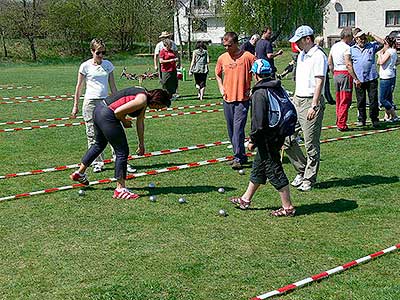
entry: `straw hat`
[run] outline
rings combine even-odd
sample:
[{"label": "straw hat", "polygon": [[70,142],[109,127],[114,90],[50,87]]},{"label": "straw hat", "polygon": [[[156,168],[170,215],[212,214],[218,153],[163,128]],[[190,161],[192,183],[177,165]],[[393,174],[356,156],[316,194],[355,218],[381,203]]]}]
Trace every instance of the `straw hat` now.
[{"label": "straw hat", "polygon": [[168,38],[172,36],[174,34],[167,32],[169,31],[163,31],[159,37],[160,38]]}]

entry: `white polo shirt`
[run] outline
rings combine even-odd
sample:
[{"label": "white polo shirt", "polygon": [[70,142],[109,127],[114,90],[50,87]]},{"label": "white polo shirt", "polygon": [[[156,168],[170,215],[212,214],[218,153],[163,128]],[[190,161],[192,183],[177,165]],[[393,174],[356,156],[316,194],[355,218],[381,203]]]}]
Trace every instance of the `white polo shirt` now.
[{"label": "white polo shirt", "polygon": [[327,61],[327,57],[323,52],[318,46],[314,45],[306,54],[304,50],[300,52],[297,60],[296,75],[296,84],[295,95],[301,97],[312,97],[314,93],[316,84],[315,83],[315,76],[326,76],[328,66]]},{"label": "white polo shirt", "polygon": [[330,53],[331,54],[334,66],[334,71],[345,71],[347,70],[345,60],[345,56],[348,55],[350,56],[350,46],[341,40],[340,42],[335,43],[332,47]]}]

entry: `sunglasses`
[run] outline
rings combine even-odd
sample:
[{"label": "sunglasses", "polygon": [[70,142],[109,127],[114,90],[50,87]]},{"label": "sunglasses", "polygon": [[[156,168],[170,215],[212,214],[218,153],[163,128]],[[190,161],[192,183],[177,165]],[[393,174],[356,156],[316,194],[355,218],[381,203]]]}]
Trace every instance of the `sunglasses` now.
[{"label": "sunglasses", "polygon": [[106,51],[96,51],[95,54],[97,55],[101,55],[99,54],[105,55],[106,53]]}]

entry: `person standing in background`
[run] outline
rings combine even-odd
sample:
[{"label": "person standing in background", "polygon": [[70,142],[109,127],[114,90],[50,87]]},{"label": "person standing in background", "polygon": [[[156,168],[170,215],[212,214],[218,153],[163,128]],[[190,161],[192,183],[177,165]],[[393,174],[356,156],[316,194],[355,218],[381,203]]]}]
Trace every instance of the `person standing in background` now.
[{"label": "person standing in background", "polygon": [[198,91],[198,96],[199,100],[203,100],[207,79],[207,75],[209,71],[209,57],[208,53],[207,48],[204,42],[198,41],[196,44],[196,48],[193,52],[192,59],[189,71],[189,74],[193,74],[195,79],[195,84]]}]

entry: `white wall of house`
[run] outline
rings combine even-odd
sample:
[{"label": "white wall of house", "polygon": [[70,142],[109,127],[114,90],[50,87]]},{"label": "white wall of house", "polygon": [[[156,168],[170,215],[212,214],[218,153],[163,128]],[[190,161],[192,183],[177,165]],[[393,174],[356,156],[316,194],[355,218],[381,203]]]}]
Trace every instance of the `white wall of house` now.
[{"label": "white wall of house", "polygon": [[394,30],[400,30],[400,0],[332,0],[326,7],[326,12],[324,24],[324,39],[328,47],[334,42],[334,40],[339,38],[342,29],[339,24],[341,19],[342,26],[347,19],[349,25],[353,27],[358,27],[367,32],[369,31],[374,33],[383,38]]},{"label": "white wall of house", "polygon": [[[215,11],[213,8],[213,0],[208,0],[209,5],[209,9],[197,9],[192,3],[192,11],[194,18],[206,24],[202,30],[196,30],[193,26],[191,29],[191,41],[203,40],[207,41],[211,41],[211,43],[221,43],[223,36],[225,32],[225,27],[222,18],[215,15]],[[188,39],[188,23],[189,23],[187,7],[188,7],[189,0],[183,1],[183,6],[180,7],[178,17],[181,30],[180,30],[183,43],[187,43]],[[175,15],[174,26],[174,41],[179,44],[178,30],[176,17]]]}]

